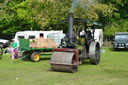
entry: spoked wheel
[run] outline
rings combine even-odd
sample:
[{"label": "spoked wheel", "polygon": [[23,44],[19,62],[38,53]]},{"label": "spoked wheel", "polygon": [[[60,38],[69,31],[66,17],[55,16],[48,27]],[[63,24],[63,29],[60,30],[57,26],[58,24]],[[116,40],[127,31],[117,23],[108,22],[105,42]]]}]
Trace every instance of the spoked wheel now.
[{"label": "spoked wheel", "polygon": [[0,59],[2,59],[3,51],[2,47],[1,49],[0,47]]},{"label": "spoked wheel", "polygon": [[40,59],[40,54],[38,52],[34,52],[33,54],[32,52],[31,59],[33,62],[38,62]]},{"label": "spoked wheel", "polygon": [[100,60],[100,48],[99,44],[95,42],[91,42],[89,49],[89,55],[90,63],[95,65],[99,64]]}]

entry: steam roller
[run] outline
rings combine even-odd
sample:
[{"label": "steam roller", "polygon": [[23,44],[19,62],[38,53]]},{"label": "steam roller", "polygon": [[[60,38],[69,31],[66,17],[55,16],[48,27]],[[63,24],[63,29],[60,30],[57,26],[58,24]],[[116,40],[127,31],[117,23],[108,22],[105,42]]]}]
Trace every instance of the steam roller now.
[{"label": "steam roller", "polygon": [[[99,24],[93,23],[92,22],[90,26],[90,22],[86,19],[75,18],[73,17],[73,13],[69,13],[69,18],[61,22],[66,23],[68,23],[68,32],[66,36],[61,40],[61,43],[59,47],[54,49],[53,50],[53,51],[50,62],[51,66],[51,69],[54,71],[71,72],[73,72],[72,73],[77,71],[78,67],[84,60],[89,59],[91,64],[98,65],[100,61],[100,46],[99,42],[96,42],[94,38],[94,36],[95,28],[99,26],[97,25]],[[73,28],[74,27],[76,28]]]}]

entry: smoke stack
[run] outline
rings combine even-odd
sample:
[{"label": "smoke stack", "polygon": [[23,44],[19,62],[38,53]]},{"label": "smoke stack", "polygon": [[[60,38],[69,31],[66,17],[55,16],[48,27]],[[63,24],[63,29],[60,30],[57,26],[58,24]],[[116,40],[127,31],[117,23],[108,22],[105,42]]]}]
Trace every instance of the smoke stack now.
[{"label": "smoke stack", "polygon": [[70,44],[73,43],[73,22],[74,18],[73,13],[70,12],[69,14],[68,21],[68,30],[69,42]]}]

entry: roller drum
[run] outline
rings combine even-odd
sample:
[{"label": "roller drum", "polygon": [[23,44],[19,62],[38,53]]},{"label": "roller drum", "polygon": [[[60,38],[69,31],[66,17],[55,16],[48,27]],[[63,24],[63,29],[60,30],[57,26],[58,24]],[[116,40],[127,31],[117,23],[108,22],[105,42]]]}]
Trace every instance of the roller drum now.
[{"label": "roller drum", "polygon": [[77,70],[77,65],[74,65],[74,60],[75,62],[74,57],[74,52],[55,52],[52,54],[51,61],[51,67],[53,71],[57,71],[70,72],[76,72]]}]

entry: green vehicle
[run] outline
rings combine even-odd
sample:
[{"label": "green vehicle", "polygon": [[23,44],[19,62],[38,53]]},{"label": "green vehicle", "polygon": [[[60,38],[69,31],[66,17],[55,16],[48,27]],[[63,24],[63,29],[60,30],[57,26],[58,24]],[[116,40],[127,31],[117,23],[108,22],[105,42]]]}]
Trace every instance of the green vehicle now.
[{"label": "green vehicle", "polygon": [[21,59],[27,60],[30,59],[34,62],[38,62],[40,59],[40,53],[43,52],[50,52],[54,49],[52,48],[30,48],[29,46],[30,42],[29,39],[20,39],[19,44],[19,51],[21,51],[22,57],[21,55]]}]

